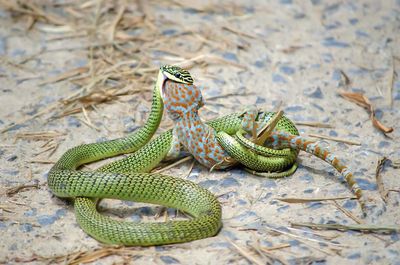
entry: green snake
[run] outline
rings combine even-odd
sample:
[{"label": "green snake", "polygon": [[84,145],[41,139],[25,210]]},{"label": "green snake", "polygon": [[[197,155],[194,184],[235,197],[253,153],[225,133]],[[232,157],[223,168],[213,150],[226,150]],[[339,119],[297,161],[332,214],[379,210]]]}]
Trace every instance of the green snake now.
[{"label": "green snake", "polygon": [[[232,136],[243,128],[243,115],[239,113],[228,115],[205,124],[204,132],[214,140],[213,144],[223,148],[220,158],[217,152],[207,158],[191,148],[192,143],[187,142],[188,138],[181,135],[183,130],[189,130],[189,126],[182,126],[177,123],[183,119],[179,115],[196,114],[192,117],[196,118],[198,108],[202,106],[201,94],[189,98],[194,100],[194,109],[187,105],[180,106],[182,113],[174,111],[172,102],[184,99],[170,93],[176,87],[189,93],[194,87],[193,80],[187,71],[175,66],[164,66],[160,69],[154,90],[151,111],[148,119],[144,126],[126,137],[104,142],[80,145],[66,151],[49,172],[48,186],[57,197],[73,198],[76,218],[83,230],[101,242],[116,244],[148,246],[185,242],[213,236],[221,229],[221,206],[213,194],[198,185],[186,180],[159,174],[147,173],[173,152],[181,144],[186,147],[199,162],[209,167],[224,168],[232,166],[231,162],[225,159],[228,156],[256,171],[279,171],[277,176],[285,176],[295,171],[293,156],[297,155],[297,149],[287,143],[284,148],[292,148],[292,151],[270,151],[264,158],[241,145]],[[96,209],[97,199],[110,198],[157,204],[178,209],[193,217],[188,220],[151,223],[143,223],[120,221],[99,214]],[[122,159],[106,165],[95,171],[81,171],[76,169],[81,165],[126,153],[133,153]],[[151,140],[160,123],[163,112],[163,102],[166,103],[167,112],[175,122],[175,128],[166,132]],[[289,118],[283,117],[277,123],[275,130],[294,137],[299,133]],[[257,120],[266,122],[272,118],[275,113],[267,112],[258,114]]]}]

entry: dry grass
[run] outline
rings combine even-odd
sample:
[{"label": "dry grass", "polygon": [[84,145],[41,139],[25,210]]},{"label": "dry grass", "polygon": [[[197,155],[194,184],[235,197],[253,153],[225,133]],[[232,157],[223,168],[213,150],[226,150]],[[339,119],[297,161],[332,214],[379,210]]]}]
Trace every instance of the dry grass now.
[{"label": "dry grass", "polygon": [[[63,82],[73,84],[77,89],[64,95],[57,101],[34,110],[32,115],[26,115],[14,120],[10,120],[0,129],[0,133],[5,133],[17,126],[34,121],[38,124],[43,124],[72,115],[87,126],[96,130],[100,130],[91,119],[91,112],[96,112],[99,105],[133,100],[139,104],[149,104],[151,93],[158,69],[158,65],[166,63],[178,65],[189,69],[197,67],[201,68],[215,64],[224,65],[240,72],[247,69],[244,65],[223,58],[211,53],[217,54],[236,47],[245,47],[245,41],[238,42],[237,37],[245,39],[255,37],[224,23],[199,27],[191,25],[182,25],[166,17],[155,17],[154,5],[175,8],[196,8],[201,12],[230,12],[240,17],[242,8],[235,5],[225,6],[221,4],[209,6],[203,5],[188,6],[185,2],[177,1],[172,3],[168,1],[106,1],[98,0],[76,1],[67,1],[61,4],[57,1],[10,1],[0,0],[1,8],[10,12],[15,20],[23,22],[26,31],[39,31],[47,34],[45,47],[16,61],[4,57],[0,59],[14,68],[29,72],[18,79],[36,82],[36,86],[48,86]],[[153,248],[133,248],[101,247],[93,249],[73,252],[58,256],[44,256],[37,254],[27,257],[14,257],[13,262],[26,262],[80,264],[92,262],[112,256],[133,259],[146,253],[152,253]],[[65,137],[66,131],[25,131],[15,134],[15,142],[28,141],[37,148],[25,163],[35,168],[37,164],[51,164],[55,162],[51,157]],[[33,71],[25,67],[30,61],[43,56],[51,56],[59,52],[74,52],[87,55],[87,64],[73,67],[53,76]],[[41,184],[26,183],[11,187],[5,191],[8,196],[20,196],[22,191],[34,188],[39,188]],[[164,171],[191,158],[187,158],[158,171]],[[162,31],[176,27],[176,33],[166,34]],[[2,211],[13,213],[11,207],[1,206]],[[192,161],[185,175],[189,175],[194,165]],[[58,46],[63,41],[68,42],[68,46]],[[227,34],[216,34],[225,30]],[[189,47],[181,43],[192,43]],[[166,210],[163,218],[168,218]]]},{"label": "dry grass", "polygon": [[[88,53],[89,61],[87,65],[70,69],[53,77],[41,76],[38,85],[53,84],[59,82],[70,82],[77,85],[79,89],[65,96],[58,101],[38,110],[36,114],[13,121],[0,130],[3,134],[16,126],[41,117],[47,120],[81,113],[85,110],[90,111],[97,105],[117,100],[122,97],[136,94],[150,93],[158,68],[154,66],[161,63],[169,63],[188,68],[196,66],[202,67],[212,64],[222,64],[242,70],[247,70],[245,66],[209,53],[211,49],[222,51],[228,47],[237,46],[236,37],[247,38],[256,38],[246,33],[225,24],[200,27],[181,25],[168,18],[154,18],[154,5],[147,1],[135,1],[127,3],[126,1],[69,1],[64,4],[59,4],[55,1],[32,1],[28,2],[0,0],[0,6],[9,11],[17,18],[27,23],[26,30],[38,30],[52,34],[60,34],[48,39],[48,47],[17,62],[9,62],[21,67],[30,60],[44,54],[60,51],[84,50]],[[220,5],[206,6],[208,5],[193,6],[189,3],[160,1],[157,5],[179,8],[183,7],[196,9],[200,12],[226,12],[227,6]],[[76,39],[77,44],[71,47],[53,48],[51,43],[67,39]],[[181,29],[171,35],[162,33],[165,26]],[[196,47],[175,50],[182,43],[194,43]],[[223,35],[215,34],[216,30],[228,30],[231,34]],[[240,7],[233,5],[231,12],[240,15]],[[90,127],[97,129],[83,117],[84,123]],[[132,30],[140,30],[140,34],[132,33]],[[38,78],[38,76],[29,76],[26,78]],[[155,56],[155,51],[161,55]],[[60,15],[61,9],[64,14]]]}]

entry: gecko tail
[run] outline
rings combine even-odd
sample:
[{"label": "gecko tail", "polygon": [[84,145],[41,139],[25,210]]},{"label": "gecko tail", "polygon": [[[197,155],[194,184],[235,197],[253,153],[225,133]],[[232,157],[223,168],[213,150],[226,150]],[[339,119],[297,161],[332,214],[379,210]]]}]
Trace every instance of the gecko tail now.
[{"label": "gecko tail", "polygon": [[278,142],[282,146],[289,147],[292,149],[301,150],[311,154],[323,160],[333,166],[344,178],[346,182],[349,186],[351,190],[355,195],[360,203],[362,211],[365,215],[366,205],[366,200],[363,195],[361,188],[355,180],[352,172],[337,156],[332,153],[326,148],[320,145],[319,143],[312,141],[300,136],[288,134],[283,132],[276,132],[273,136],[274,140]]}]

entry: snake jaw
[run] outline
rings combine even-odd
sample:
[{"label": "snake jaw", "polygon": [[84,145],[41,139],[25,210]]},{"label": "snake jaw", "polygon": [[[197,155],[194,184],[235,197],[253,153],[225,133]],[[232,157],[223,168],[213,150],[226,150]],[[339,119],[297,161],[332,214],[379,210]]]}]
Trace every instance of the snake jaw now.
[{"label": "snake jaw", "polygon": [[164,102],[164,91],[165,81],[169,78],[163,73],[164,72],[160,70],[158,76],[156,84],[157,89],[163,100]]}]

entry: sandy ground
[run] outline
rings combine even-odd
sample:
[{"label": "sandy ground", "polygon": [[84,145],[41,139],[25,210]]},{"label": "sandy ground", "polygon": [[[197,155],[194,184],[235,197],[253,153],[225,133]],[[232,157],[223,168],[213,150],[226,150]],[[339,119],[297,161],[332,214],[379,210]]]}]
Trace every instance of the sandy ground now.
[{"label": "sandy ground", "polygon": [[[77,225],[71,203],[53,196],[46,185],[47,172],[64,151],[76,145],[124,136],[143,124],[149,110],[152,87],[159,65],[166,63],[180,63],[189,68],[197,84],[202,87],[206,105],[201,114],[205,120],[242,109],[246,105],[255,104],[266,110],[275,110],[280,106],[291,119],[298,122],[302,135],[319,134],[353,142],[322,141],[353,169],[357,180],[373,204],[381,199],[378,187],[388,196],[383,211],[360,221],[385,226],[400,226],[400,181],[399,177],[400,143],[400,81],[397,74],[400,67],[400,1],[358,1],[298,0],[244,1],[202,1],[107,1],[27,1],[21,5],[14,1],[0,1],[0,204],[0,263],[11,264],[73,263],[88,262],[97,264],[400,264],[400,237],[396,232],[373,234],[354,231],[320,230],[293,226],[293,223],[339,224],[354,225],[362,215],[359,207],[340,176],[327,164],[305,153],[299,155],[300,168],[293,176],[276,180],[255,177],[239,168],[224,172],[210,172],[197,163],[188,161],[165,172],[197,182],[218,196],[223,208],[223,230],[215,237],[183,244],[159,247],[113,248],[102,245],[84,233]],[[162,208],[128,202],[114,202],[106,199],[100,207],[108,214],[134,221],[152,221]],[[346,100],[338,94],[340,90],[364,94],[375,108],[376,116],[385,126],[395,129],[386,135],[373,126],[366,109]],[[387,158],[380,171],[381,185],[376,183],[376,168],[383,157]],[[334,200],[320,200],[300,203],[299,199],[338,198]],[[172,126],[167,118],[160,127],[162,131]],[[174,210],[167,210],[168,219],[177,218]],[[317,127],[308,126],[309,122],[317,123]],[[93,169],[98,165],[89,165],[87,169]],[[280,199],[295,199],[292,203]]]}]

